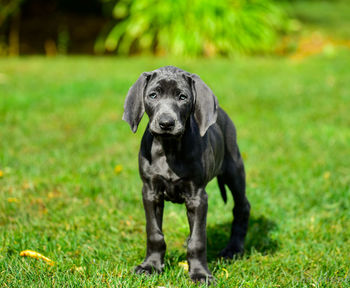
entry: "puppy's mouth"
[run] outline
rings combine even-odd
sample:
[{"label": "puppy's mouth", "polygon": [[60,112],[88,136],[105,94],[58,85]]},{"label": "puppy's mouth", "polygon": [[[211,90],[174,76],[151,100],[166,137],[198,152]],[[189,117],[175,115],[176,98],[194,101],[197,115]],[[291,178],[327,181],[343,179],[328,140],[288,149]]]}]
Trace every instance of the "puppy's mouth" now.
[{"label": "puppy's mouth", "polygon": [[174,131],[164,131],[158,130],[156,131],[152,129],[149,129],[152,135],[156,137],[169,138],[167,139],[176,138],[180,138],[183,134],[184,131],[181,129]]},{"label": "puppy's mouth", "polygon": [[150,133],[156,137],[171,138],[177,138],[181,137],[184,133],[185,127],[180,123],[177,121],[171,125],[164,125],[160,125],[158,121],[152,121],[152,119],[149,123],[149,129]]}]

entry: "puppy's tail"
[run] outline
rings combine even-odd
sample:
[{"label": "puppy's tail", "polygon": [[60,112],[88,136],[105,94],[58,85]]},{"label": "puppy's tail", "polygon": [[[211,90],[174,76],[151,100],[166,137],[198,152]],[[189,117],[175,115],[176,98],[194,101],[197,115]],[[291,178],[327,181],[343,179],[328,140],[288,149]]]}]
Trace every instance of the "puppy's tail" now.
[{"label": "puppy's tail", "polygon": [[223,198],[225,204],[226,202],[227,204],[227,195],[224,181],[223,177],[219,175],[220,176],[217,176],[218,183],[222,198]]}]

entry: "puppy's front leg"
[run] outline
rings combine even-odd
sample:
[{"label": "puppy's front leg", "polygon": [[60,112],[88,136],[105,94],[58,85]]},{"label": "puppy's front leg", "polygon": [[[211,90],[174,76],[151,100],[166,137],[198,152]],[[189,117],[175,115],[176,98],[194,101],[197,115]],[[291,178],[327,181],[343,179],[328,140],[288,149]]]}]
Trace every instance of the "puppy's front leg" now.
[{"label": "puppy's front leg", "polygon": [[155,191],[148,184],[144,184],[142,192],[143,194],[143,203],[145,211],[146,219],[147,247],[146,257],[143,263],[135,267],[135,272],[139,274],[143,273],[148,274],[155,272],[162,272],[164,265],[164,257],[166,249],[166,244],[164,240],[164,236],[162,232],[162,223],[164,204],[164,199],[161,197],[157,197]]},{"label": "puppy's front leg", "polygon": [[206,221],[208,205],[208,198],[207,194],[204,189],[200,189],[190,197],[189,196],[186,200],[187,215],[190,227],[190,237],[188,241],[188,251],[187,256],[189,264],[189,273],[192,280],[196,282],[209,282],[209,283],[213,281],[213,277],[210,272],[207,265],[207,250],[206,227]]}]

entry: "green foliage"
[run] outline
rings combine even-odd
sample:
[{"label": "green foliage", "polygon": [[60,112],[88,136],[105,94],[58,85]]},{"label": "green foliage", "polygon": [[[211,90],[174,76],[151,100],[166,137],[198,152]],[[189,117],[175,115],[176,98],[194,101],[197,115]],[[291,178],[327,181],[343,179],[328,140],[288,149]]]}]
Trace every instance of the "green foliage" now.
[{"label": "green foliage", "polygon": [[0,0],[0,28],[10,16],[19,11],[20,7],[20,6],[24,0]]},{"label": "green foliage", "polygon": [[286,12],[293,18],[300,19],[303,29],[300,31],[305,35],[310,34],[315,31],[328,35],[329,38],[335,38],[349,40],[350,38],[350,2],[347,0],[342,0],[324,1],[319,0],[309,1],[296,0],[290,3],[283,3],[283,6]]},{"label": "green foliage", "polygon": [[136,52],[147,52],[163,54],[180,55],[230,55],[236,53],[245,53],[266,52],[273,49],[280,30],[284,29],[287,19],[281,8],[270,0],[224,0],[220,1],[204,0],[196,0],[192,1],[182,0],[175,1],[171,0],[158,1],[154,0],[120,0],[114,8],[113,13],[118,22],[108,35],[105,44],[106,49],[110,51],[116,50],[120,53],[125,54]]}]

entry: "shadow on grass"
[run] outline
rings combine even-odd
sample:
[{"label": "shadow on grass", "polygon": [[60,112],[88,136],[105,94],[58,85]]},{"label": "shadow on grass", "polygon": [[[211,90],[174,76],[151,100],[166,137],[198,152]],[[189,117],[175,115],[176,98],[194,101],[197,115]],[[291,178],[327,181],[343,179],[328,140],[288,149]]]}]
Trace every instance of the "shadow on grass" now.
[{"label": "shadow on grass", "polygon": [[[253,217],[250,218],[248,231],[245,242],[245,255],[249,256],[253,251],[257,251],[264,255],[269,254],[274,254],[279,246],[279,241],[275,239],[272,239],[270,235],[271,231],[276,230],[277,226],[275,222],[266,218],[265,216]],[[225,247],[229,239],[231,227],[231,222],[222,223],[222,224],[207,226],[208,249],[207,253],[208,257],[208,262],[215,261],[219,252]]]}]

